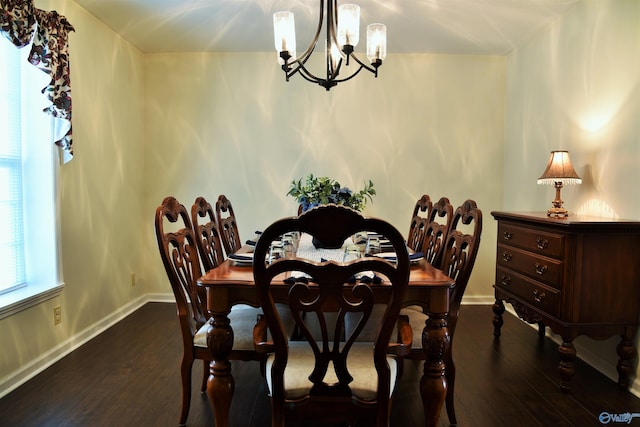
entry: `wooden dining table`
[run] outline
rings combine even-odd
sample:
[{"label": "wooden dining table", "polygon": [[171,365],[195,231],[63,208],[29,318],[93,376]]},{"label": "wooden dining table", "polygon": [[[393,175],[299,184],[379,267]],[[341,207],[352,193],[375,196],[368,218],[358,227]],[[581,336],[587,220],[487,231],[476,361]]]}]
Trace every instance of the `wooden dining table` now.
[{"label": "wooden dining table", "polygon": [[[248,304],[255,307],[260,307],[258,299],[251,265],[240,265],[232,260],[228,259],[198,279],[198,285],[206,288],[207,302],[207,309],[210,315],[207,342],[213,356],[210,366],[210,374],[207,384],[207,393],[213,410],[216,427],[227,427],[229,423],[229,412],[235,385],[231,369],[229,355],[233,346],[233,327],[228,317],[232,306],[236,304]],[[405,296],[404,306],[419,305],[425,306],[428,317],[421,339],[425,355],[424,372],[419,384],[424,412],[425,426],[437,426],[440,412],[445,400],[447,389],[443,356],[448,348],[450,341],[447,325],[450,292],[454,285],[453,280],[423,259],[412,264],[408,290]],[[384,301],[390,296],[390,286],[383,283],[372,285],[376,300]],[[289,285],[283,281],[280,293],[274,290],[274,297],[285,301]],[[239,252],[252,252],[252,246],[245,246]]]}]

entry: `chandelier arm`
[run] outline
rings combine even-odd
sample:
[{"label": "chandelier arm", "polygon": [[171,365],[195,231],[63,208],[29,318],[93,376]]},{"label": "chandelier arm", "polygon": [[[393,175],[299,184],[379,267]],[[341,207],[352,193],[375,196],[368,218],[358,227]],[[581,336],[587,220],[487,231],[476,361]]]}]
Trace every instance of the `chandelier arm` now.
[{"label": "chandelier arm", "polygon": [[339,83],[347,81],[351,79],[357,75],[362,69],[366,69],[370,72],[369,68],[362,64],[360,64],[360,67],[349,76],[345,78],[341,79],[332,79],[336,84]]},{"label": "chandelier arm", "polygon": [[340,79],[336,79],[335,76],[329,79],[325,79],[318,77],[306,68],[303,64],[299,64],[297,67],[287,74],[287,78],[288,78],[298,73],[306,80],[310,82],[319,84],[323,82],[334,82],[333,86],[338,83],[347,81],[351,79],[360,73],[364,69],[376,75],[376,71],[374,68],[368,67],[363,63],[361,61],[357,61],[359,65],[358,69],[353,72],[352,74],[347,77]]},{"label": "chandelier arm", "polygon": [[326,12],[327,18],[325,41],[325,47],[324,45],[325,55],[325,81],[329,81],[334,74],[333,63],[332,51],[333,43],[335,43],[335,39],[332,38],[333,29],[335,22],[334,11],[334,7],[337,0],[328,0]]},{"label": "chandelier arm", "polygon": [[337,76],[338,76],[342,65],[343,59],[341,58],[338,62],[338,63],[333,72],[329,72],[331,71],[327,64],[327,76],[326,80],[335,80]]},{"label": "chandelier arm", "polygon": [[300,64],[296,68],[292,73],[287,75],[288,77],[291,76],[296,73],[300,74],[304,79],[310,82],[320,84],[327,81],[326,79],[322,78],[316,76],[307,69],[304,65]]},{"label": "chandelier arm", "polygon": [[360,60],[359,59],[355,54],[351,54],[350,57],[358,63],[361,67],[362,68],[364,68],[370,72],[377,76],[377,68],[375,67],[369,66],[365,63]]},{"label": "chandelier arm", "polygon": [[298,62],[298,65],[294,68],[290,68],[288,72],[286,72],[286,76],[287,80],[296,74],[299,74],[308,81],[315,83],[325,80],[317,77],[313,74],[305,67],[303,62],[295,61],[293,62]]},{"label": "chandelier arm", "polygon": [[308,60],[315,49],[320,36],[322,27],[324,20],[324,0],[320,0],[319,17],[318,25],[312,42],[309,45],[305,51],[295,60],[291,62],[291,64],[295,63],[304,64]]},{"label": "chandelier arm", "polygon": [[334,79],[323,79],[318,77],[313,74],[305,67],[301,67],[299,70],[299,74],[306,80],[310,82],[315,83],[323,87],[328,91],[334,86],[337,85],[338,81]]},{"label": "chandelier arm", "polygon": [[299,74],[306,80],[313,83],[319,83],[325,80],[320,78],[319,78],[312,74],[309,70],[302,66],[299,70]]}]

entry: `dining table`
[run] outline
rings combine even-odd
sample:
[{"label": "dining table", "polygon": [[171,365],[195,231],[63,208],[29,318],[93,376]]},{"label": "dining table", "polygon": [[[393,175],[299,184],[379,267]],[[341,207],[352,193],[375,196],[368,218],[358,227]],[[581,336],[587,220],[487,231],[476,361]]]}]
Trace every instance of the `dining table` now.
[{"label": "dining table", "polygon": [[[207,343],[211,351],[213,359],[210,363],[210,373],[207,383],[207,394],[212,407],[216,427],[227,427],[229,423],[229,413],[235,385],[229,358],[233,345],[233,327],[228,316],[234,304],[246,304],[256,307],[260,306],[254,281],[252,263],[240,262],[242,254],[251,254],[256,239],[248,241],[237,253],[236,260],[229,258],[213,269],[208,271],[197,280],[198,285],[206,289],[206,306],[210,316],[207,334]],[[423,374],[419,383],[419,387],[423,405],[425,426],[436,426],[447,392],[446,369],[443,357],[450,344],[450,339],[447,325],[449,309],[450,293],[455,285],[454,280],[422,258],[412,262],[409,279],[409,285],[403,301],[404,306],[421,305],[428,315],[421,338],[413,337],[421,340],[425,358]],[[383,282],[371,284],[376,300],[383,301],[389,298],[391,287]],[[283,276],[282,286],[274,286],[274,298],[286,301],[289,285]],[[331,258],[330,253],[325,250],[315,250],[307,245],[306,250],[317,251],[315,255],[323,259]],[[342,254],[345,248],[341,248],[332,253]],[[304,247],[302,242],[298,248]]]}]

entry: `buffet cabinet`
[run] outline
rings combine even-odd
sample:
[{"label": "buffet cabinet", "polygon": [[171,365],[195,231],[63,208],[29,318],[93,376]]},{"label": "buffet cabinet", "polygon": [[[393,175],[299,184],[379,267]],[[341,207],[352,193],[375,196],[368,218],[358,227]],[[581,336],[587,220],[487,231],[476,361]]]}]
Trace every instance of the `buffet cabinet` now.
[{"label": "buffet cabinet", "polygon": [[633,343],[639,321],[640,293],[640,222],[571,215],[564,219],[549,218],[545,213],[492,212],[492,216],[497,220],[496,271],[494,288],[496,301],[493,307],[494,337],[499,339],[503,323],[504,302],[511,304],[519,317],[530,323],[539,325],[539,333],[543,338],[547,326],[563,340],[559,348],[561,390],[568,393],[573,375],[576,352],[572,342],[577,336],[584,335],[597,340],[603,340],[618,334],[622,339],[617,347],[619,383],[620,388],[627,388],[636,352]]}]

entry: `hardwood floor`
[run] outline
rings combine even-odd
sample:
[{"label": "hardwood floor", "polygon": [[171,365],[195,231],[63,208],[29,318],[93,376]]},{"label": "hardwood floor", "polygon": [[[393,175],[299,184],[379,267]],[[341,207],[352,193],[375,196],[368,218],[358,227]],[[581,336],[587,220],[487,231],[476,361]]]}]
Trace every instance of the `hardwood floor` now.
[{"label": "hardwood floor", "polygon": [[[0,426],[176,426],[179,414],[180,384],[178,369],[181,356],[179,330],[173,304],[149,303],[125,319],[0,400]],[[577,362],[572,394],[567,395],[559,392],[557,370],[557,345],[548,339],[538,340],[537,331],[506,314],[501,341],[493,341],[491,306],[463,306],[457,328],[454,355],[457,367],[456,406],[459,426],[487,427],[570,426],[602,426],[598,419],[600,413],[640,413],[640,399],[625,391],[620,391],[615,383],[581,361]],[[270,423],[269,403],[256,361],[233,364],[236,386],[231,417],[233,427],[265,427]],[[405,371],[395,397],[392,413],[392,426],[412,427],[422,425],[422,415],[417,384],[422,368],[420,363],[405,362]],[[207,397],[198,392],[202,365],[194,364],[193,391],[188,426],[213,426]],[[439,426],[448,426],[447,412],[443,410]],[[633,419],[631,424],[640,424],[640,419]]]}]

